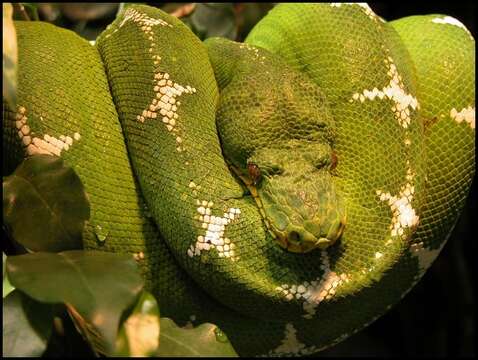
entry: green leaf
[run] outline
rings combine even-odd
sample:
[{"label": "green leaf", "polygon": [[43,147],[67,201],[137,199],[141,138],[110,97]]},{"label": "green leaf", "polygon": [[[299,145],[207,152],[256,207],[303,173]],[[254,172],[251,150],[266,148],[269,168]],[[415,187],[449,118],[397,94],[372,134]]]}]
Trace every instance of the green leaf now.
[{"label": "green leaf", "polygon": [[159,343],[160,325],[159,310],[157,302],[153,295],[143,290],[137,303],[125,321],[121,325],[116,343],[116,356],[131,356],[135,357],[142,356],[153,356],[157,350]]},{"label": "green leaf", "polygon": [[161,332],[160,333],[160,345],[157,355],[161,357],[185,356],[219,356],[236,357],[238,356],[224,333],[215,325],[209,323],[205,323],[193,328],[184,328],[178,327],[170,318],[161,318],[160,323]]},{"label": "green leaf", "polygon": [[16,289],[3,300],[3,356],[9,356],[13,357],[22,356],[26,357],[31,356],[40,356],[46,349],[48,340],[51,334],[53,314],[53,309],[52,305],[42,304],[33,300]]},{"label": "green leaf", "polygon": [[123,311],[133,305],[143,286],[143,281],[137,265],[132,256],[123,254],[101,252],[97,251],[79,251],[75,250],[58,253],[37,253],[15,256],[8,256],[7,261],[7,270],[10,281],[18,289],[38,301],[51,304],[64,303],[78,328],[91,342],[98,353],[111,354],[114,348],[120,318]]},{"label": "green leaf", "polygon": [[237,27],[233,4],[231,3],[197,3],[194,10],[191,15],[181,18],[184,23],[189,26],[194,33],[202,40],[215,36],[229,38],[227,39],[235,40],[237,36]]},{"label": "green leaf", "polygon": [[6,272],[6,262],[7,256],[2,251],[3,265],[3,298],[4,298],[11,292],[15,289],[10,283]]},{"label": "green leaf", "polygon": [[17,70],[17,57],[18,59],[16,32],[13,21],[13,9],[11,3],[3,3],[3,97],[7,102],[11,109],[15,109],[16,107]]},{"label": "green leaf", "polygon": [[81,180],[71,167],[64,165],[63,160],[55,156],[45,155],[34,155],[24,160],[11,176],[4,178],[3,185],[3,220],[14,240],[24,247],[31,251],[58,251],[82,248],[82,233],[85,220],[89,219],[90,213],[89,203]]},{"label": "green leaf", "polygon": [[38,8],[38,4],[36,3],[22,3],[23,7],[24,5],[25,10],[28,10],[28,12],[31,16],[32,19],[36,21],[39,21]]}]

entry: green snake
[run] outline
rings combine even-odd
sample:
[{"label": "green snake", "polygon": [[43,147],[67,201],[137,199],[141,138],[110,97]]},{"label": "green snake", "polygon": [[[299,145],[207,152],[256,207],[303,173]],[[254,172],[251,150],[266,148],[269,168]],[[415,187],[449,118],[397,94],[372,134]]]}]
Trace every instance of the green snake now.
[{"label": "green snake", "polygon": [[99,37],[94,46],[70,31],[42,22],[15,22],[19,49],[17,109],[3,108],[4,173],[11,171],[25,156],[41,153],[62,157],[80,175],[90,199],[91,215],[83,233],[84,248],[133,254],[140,266],[148,289],[158,297],[162,315],[173,318],[178,324],[210,322],[221,327],[240,356],[292,356],[312,354],[341,341],[371,323],[399,301],[421,277],[443,247],[463,207],[474,174],[475,112],[474,94],[475,61],[474,38],[458,20],[444,15],[412,16],[387,23],[364,4],[279,4],[255,26],[243,44],[215,37],[202,43],[181,21],[157,9],[140,5],[129,6]]}]

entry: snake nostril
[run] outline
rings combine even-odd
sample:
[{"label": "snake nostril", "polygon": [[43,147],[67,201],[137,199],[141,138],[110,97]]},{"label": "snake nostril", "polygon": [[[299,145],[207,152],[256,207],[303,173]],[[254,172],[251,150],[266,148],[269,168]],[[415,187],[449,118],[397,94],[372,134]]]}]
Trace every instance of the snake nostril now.
[{"label": "snake nostril", "polygon": [[299,243],[300,241],[300,234],[296,231],[291,231],[288,235],[288,240],[293,243]]}]

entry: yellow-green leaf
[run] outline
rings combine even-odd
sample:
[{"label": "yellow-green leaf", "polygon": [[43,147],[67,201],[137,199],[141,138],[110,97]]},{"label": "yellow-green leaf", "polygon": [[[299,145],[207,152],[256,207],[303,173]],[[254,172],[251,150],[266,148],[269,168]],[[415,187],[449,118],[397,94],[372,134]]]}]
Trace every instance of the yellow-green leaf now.
[{"label": "yellow-green leaf", "polygon": [[7,256],[2,251],[3,265],[3,298],[5,298],[8,294],[14,290],[14,287],[11,285],[6,272],[6,260]]},{"label": "yellow-green leaf", "polygon": [[139,299],[134,308],[120,327],[119,334],[116,343],[116,354],[119,356],[150,356],[154,355],[158,348],[160,331],[160,322],[158,305],[153,295],[143,290]]}]

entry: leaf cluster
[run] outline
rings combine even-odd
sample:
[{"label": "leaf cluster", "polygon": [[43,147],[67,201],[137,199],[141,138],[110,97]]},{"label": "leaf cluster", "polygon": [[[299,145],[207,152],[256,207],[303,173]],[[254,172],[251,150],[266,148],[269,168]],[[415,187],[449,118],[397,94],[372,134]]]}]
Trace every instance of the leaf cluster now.
[{"label": "leaf cluster", "polygon": [[10,249],[16,249],[8,257],[3,252],[3,356],[71,356],[77,354],[101,356],[169,356],[236,355],[231,345],[215,325],[206,323],[192,329],[178,327],[171,319],[161,318],[158,303],[155,297],[144,289],[144,283],[133,255],[83,250],[81,238],[85,223],[90,217],[88,198],[80,179],[72,168],[64,164],[61,158],[48,155],[34,155],[25,159],[12,174],[3,179],[3,227],[9,237]]}]

